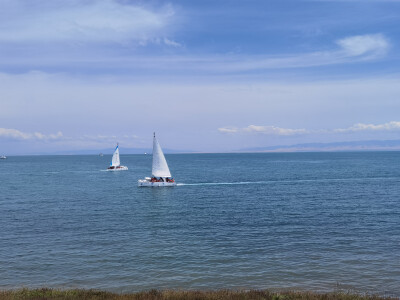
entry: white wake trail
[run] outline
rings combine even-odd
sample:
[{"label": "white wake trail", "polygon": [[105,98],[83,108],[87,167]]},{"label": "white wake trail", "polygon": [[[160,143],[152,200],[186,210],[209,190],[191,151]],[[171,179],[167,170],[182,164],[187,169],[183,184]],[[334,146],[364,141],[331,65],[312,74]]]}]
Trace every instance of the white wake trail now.
[{"label": "white wake trail", "polygon": [[263,184],[286,183],[316,182],[332,182],[355,181],[359,181],[394,180],[399,180],[399,177],[369,177],[365,178],[337,178],[315,179],[305,179],[283,180],[257,181],[253,181],[231,182],[220,182],[198,183],[178,183],[177,186],[203,186],[226,185],[240,185]]},{"label": "white wake trail", "polygon": [[263,184],[277,182],[275,181],[255,181],[251,182],[222,182],[204,183],[178,183],[177,186],[196,186],[213,185],[239,185],[258,184]]}]

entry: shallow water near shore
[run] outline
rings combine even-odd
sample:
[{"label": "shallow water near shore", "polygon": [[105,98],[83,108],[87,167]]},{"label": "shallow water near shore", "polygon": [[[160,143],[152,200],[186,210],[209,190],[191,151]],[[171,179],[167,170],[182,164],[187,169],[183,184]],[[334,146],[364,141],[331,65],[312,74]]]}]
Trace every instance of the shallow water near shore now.
[{"label": "shallow water near shore", "polygon": [[0,163],[0,288],[40,287],[67,288],[94,288],[120,292],[131,292],[149,289],[248,289],[287,288],[322,291],[346,289],[400,296],[400,152],[360,152],[352,153],[190,154],[166,155],[172,173],[179,185],[174,188],[137,188],[137,180],[151,174],[151,155],[121,155],[121,163],[129,167],[129,171],[105,172],[112,156],[33,156],[9,157]]}]

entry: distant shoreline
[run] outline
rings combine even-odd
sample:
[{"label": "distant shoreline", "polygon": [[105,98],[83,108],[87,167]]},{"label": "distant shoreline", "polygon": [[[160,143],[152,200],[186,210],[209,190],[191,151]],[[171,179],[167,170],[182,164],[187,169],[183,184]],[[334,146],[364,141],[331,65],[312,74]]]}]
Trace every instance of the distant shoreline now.
[{"label": "distant shoreline", "polygon": [[[164,148],[163,151],[166,154],[218,154],[241,153],[299,153],[310,152],[314,153],[335,152],[381,152],[400,151],[400,139],[395,140],[368,140],[344,142],[316,143],[305,143],[285,145],[280,145],[256,147],[249,147],[229,150],[205,151],[189,149]],[[37,149],[31,151],[27,150],[17,151],[22,148],[16,147],[8,150],[2,149],[0,155],[13,156],[66,155],[100,155],[98,154],[111,155],[115,148],[91,149],[61,150],[49,150],[47,153]],[[144,155],[151,155],[152,148],[137,148],[123,147],[119,149],[121,155],[131,155],[135,154]]]},{"label": "distant shoreline", "polygon": [[[296,150],[286,149],[270,150],[248,151],[241,151],[219,152],[166,152],[165,155],[180,155],[203,154],[283,154],[310,153],[357,153],[380,152],[400,152],[400,148],[396,148],[392,149],[300,149]],[[7,158],[13,157],[36,156],[96,156],[103,157],[96,153],[50,153],[46,154],[40,153],[31,153],[29,154],[7,154]],[[152,153],[120,153],[121,156],[130,155],[146,155],[151,157]],[[102,154],[107,157],[113,154],[106,152]]]},{"label": "distant shoreline", "polygon": [[99,299],[143,299],[147,300],[154,299],[177,299],[199,300],[203,299],[222,300],[228,299],[245,300],[251,299],[260,300],[341,300],[391,300],[400,299],[399,297],[382,296],[349,292],[341,292],[321,293],[309,291],[286,291],[276,292],[265,290],[196,290],[192,291],[178,290],[153,290],[131,293],[115,293],[99,290],[71,289],[52,289],[48,288],[32,289],[27,288],[14,290],[0,290],[0,300],[23,299],[90,299],[94,300]]}]

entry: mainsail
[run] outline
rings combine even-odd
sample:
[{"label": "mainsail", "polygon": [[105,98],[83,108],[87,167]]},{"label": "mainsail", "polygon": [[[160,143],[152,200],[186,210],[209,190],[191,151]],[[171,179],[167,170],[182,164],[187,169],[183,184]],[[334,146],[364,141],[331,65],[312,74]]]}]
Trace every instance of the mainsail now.
[{"label": "mainsail", "polygon": [[168,167],[165,157],[161,148],[156,138],[154,132],[153,145],[153,156],[152,171],[152,175],[155,177],[171,177],[171,174]]},{"label": "mainsail", "polygon": [[119,148],[118,143],[117,145],[114,152],[110,166],[112,166],[116,167],[120,166],[120,159],[119,152]]}]

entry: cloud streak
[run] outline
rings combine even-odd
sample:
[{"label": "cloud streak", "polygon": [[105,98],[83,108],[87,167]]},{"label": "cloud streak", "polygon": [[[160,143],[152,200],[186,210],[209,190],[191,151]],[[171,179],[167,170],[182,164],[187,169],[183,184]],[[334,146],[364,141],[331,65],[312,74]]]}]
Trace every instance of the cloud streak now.
[{"label": "cloud streak", "polygon": [[[117,21],[123,23],[119,29],[112,20],[95,22],[87,28],[81,28],[73,22],[80,29],[73,30],[69,26],[61,36],[56,36],[59,30],[56,24],[54,34],[52,28],[42,34],[40,28],[31,30],[38,32],[24,33],[25,28],[30,24],[23,25],[21,31],[15,29],[6,32],[0,28],[0,44],[10,45],[10,41],[15,39],[19,42],[25,42],[31,39],[38,42],[43,42],[47,39],[62,40],[69,40],[84,44],[88,43],[92,46],[84,47],[86,51],[69,52],[64,49],[44,49],[44,51],[34,51],[28,56],[17,51],[9,51],[4,54],[7,58],[0,62],[0,66],[11,68],[45,69],[49,68],[72,69],[78,68],[85,72],[93,72],[95,69],[97,74],[123,71],[133,75],[147,73],[155,75],[159,74],[190,75],[208,75],[235,74],[284,69],[307,68],[374,61],[384,58],[391,47],[389,39],[382,34],[371,34],[351,36],[334,41],[331,50],[279,55],[266,54],[262,55],[247,55],[229,54],[225,55],[203,54],[197,56],[182,54],[183,44],[172,39],[166,37],[162,27],[165,22],[162,17],[149,17],[150,12],[145,12],[142,17],[151,19],[154,25],[138,25]],[[139,54],[135,52],[120,52],[120,47],[115,47],[104,52],[104,48],[92,47],[93,42],[118,43],[129,43],[133,42],[141,46],[152,44],[158,47],[164,46],[172,50],[169,54]],[[139,10],[141,15],[142,8],[129,8]]]},{"label": "cloud streak", "polygon": [[379,57],[385,55],[389,47],[389,43],[385,36],[381,34],[375,34],[371,35],[365,35],[353,36],[341,39],[336,42],[341,48],[344,53],[351,57],[356,56],[363,56],[367,55],[367,57],[374,58]]},{"label": "cloud streak", "polygon": [[51,142],[83,142],[94,143],[115,143],[119,141],[130,141],[140,139],[137,135],[130,134],[126,134],[118,136],[114,135],[104,135],[100,134],[96,135],[84,135],[77,137],[65,136],[60,130],[55,134],[46,134],[39,132],[30,133],[11,128],[0,128],[0,139],[4,139],[18,141],[28,141]]},{"label": "cloud streak", "polygon": [[399,131],[400,129],[400,122],[396,121],[391,121],[391,122],[380,124],[374,125],[376,124],[369,124],[359,123],[347,128],[341,129],[334,129],[333,132],[338,133],[347,133],[358,132],[367,131],[371,132],[382,131]]},{"label": "cloud streak", "polygon": [[270,135],[287,136],[303,134],[308,133],[307,130],[303,129],[298,129],[282,128],[274,126],[266,126],[248,125],[250,126],[244,128],[228,127],[218,128],[218,131],[222,133],[234,134],[237,133],[256,133]]},{"label": "cloud streak", "polygon": [[64,138],[63,133],[60,131],[55,134],[51,134],[47,135],[39,132],[29,133],[23,132],[16,129],[2,128],[0,128],[0,138],[3,138],[15,140],[31,140],[44,141],[59,140]]},{"label": "cloud streak", "polygon": [[[382,34],[365,35],[351,36],[335,41],[336,47],[332,47],[331,51],[319,51],[308,53],[301,53],[282,55],[206,55],[194,56],[176,55],[145,57],[128,57],[118,58],[112,61],[117,66],[123,64],[124,68],[143,69],[156,71],[159,70],[213,73],[237,73],[276,69],[302,68],[371,61],[383,58],[390,48],[390,41]],[[164,39],[164,43],[178,47],[182,46],[175,42]]]},{"label": "cloud streak", "polygon": [[167,5],[157,11],[126,2],[108,0],[88,1],[67,1],[55,0],[37,1],[33,4],[27,0],[4,0],[2,4],[2,10],[0,14],[0,43],[20,43],[24,44],[50,42],[55,43],[59,42],[94,43],[126,43],[134,41],[147,41],[153,38],[162,37],[174,13],[173,8]]},{"label": "cloud streak", "polygon": [[270,57],[266,56],[240,57],[232,57],[224,60],[215,58],[208,61],[201,61],[203,67],[199,66],[199,68],[215,68],[216,70],[235,71],[246,71],[268,69],[297,68],[306,67],[310,67],[366,61],[378,59],[384,57],[390,47],[390,43],[386,37],[382,34],[364,35],[352,36],[337,40],[336,43],[339,47],[329,51],[281,56]]},{"label": "cloud streak", "polygon": [[224,127],[218,128],[218,132],[225,134],[261,134],[279,136],[289,136],[309,134],[328,133],[346,133],[369,132],[395,132],[400,131],[400,122],[396,121],[391,121],[391,122],[380,124],[370,124],[358,123],[348,128],[328,129],[313,130],[299,129],[284,128],[273,126],[266,126],[250,125],[246,127],[242,128],[232,127]]}]

